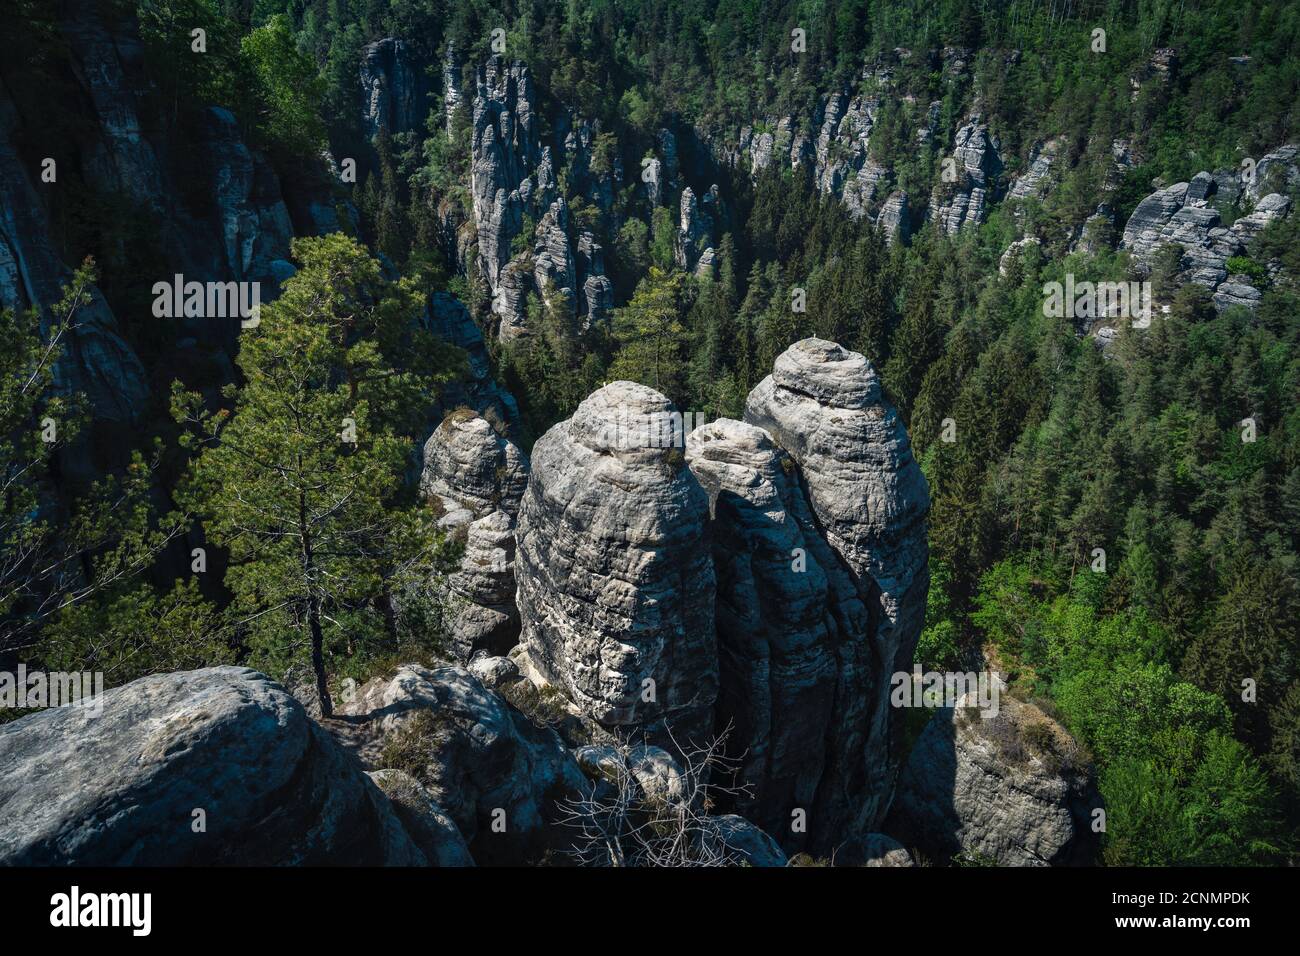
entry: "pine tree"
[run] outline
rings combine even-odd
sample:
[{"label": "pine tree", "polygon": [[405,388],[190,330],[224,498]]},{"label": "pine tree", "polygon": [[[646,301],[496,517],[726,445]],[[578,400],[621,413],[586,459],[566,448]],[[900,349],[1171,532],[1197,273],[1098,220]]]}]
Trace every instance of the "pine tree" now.
[{"label": "pine tree", "polygon": [[302,267],[285,285],[282,297],[262,309],[260,325],[244,333],[238,362],[246,384],[225,389],[234,406],[207,413],[200,397],[174,386],[173,409],[177,419],[194,427],[189,437],[201,448],[179,497],[204,520],[208,539],[231,553],[225,582],[248,629],[256,658],[284,667],[298,658],[300,647],[307,647],[323,714],[332,714],[325,659],[336,639],[355,652],[359,634],[382,629],[384,617],[379,607],[402,569],[433,547],[424,514],[401,504],[402,481],[411,450],[410,433],[439,383],[464,360],[460,353],[413,329],[420,310],[413,282],[386,283],[377,264],[352,238],[336,235],[295,240],[292,253]]},{"label": "pine tree", "polygon": [[925,372],[941,353],[945,330],[936,314],[934,302],[935,291],[935,269],[927,268],[923,272],[917,284],[909,291],[907,304],[901,321],[893,336],[890,360],[885,364],[883,375],[885,385],[905,419],[909,420],[913,404],[920,390]]},{"label": "pine tree", "polygon": [[610,371],[611,377],[634,381],[651,386],[679,404],[685,400],[687,332],[681,318],[684,304],[686,276],[681,272],[666,273],[652,266],[648,275],[638,287],[630,303],[615,312],[613,329],[619,350]]}]

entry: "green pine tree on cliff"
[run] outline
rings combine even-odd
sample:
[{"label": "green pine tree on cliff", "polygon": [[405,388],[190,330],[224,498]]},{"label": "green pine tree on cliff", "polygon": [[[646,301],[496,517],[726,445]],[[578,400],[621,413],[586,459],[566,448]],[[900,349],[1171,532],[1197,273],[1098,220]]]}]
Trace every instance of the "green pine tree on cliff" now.
[{"label": "green pine tree on cliff", "polygon": [[283,668],[308,651],[323,715],[332,714],[325,661],[335,647],[351,654],[368,633],[394,629],[387,599],[398,574],[431,546],[425,514],[402,501],[413,434],[442,382],[464,362],[462,352],[437,342],[417,327],[420,305],[413,281],[385,282],[378,262],[351,238],[337,234],[296,240],[292,250],[301,270],[286,282],[281,297],[261,310],[260,323],[244,331],[238,361],[245,384],[225,390],[234,407],[205,412],[200,397],[174,386],[173,414],[192,429],[188,439],[201,448],[180,494],[192,512],[202,517],[209,540],[230,552],[225,581],[256,661]]}]

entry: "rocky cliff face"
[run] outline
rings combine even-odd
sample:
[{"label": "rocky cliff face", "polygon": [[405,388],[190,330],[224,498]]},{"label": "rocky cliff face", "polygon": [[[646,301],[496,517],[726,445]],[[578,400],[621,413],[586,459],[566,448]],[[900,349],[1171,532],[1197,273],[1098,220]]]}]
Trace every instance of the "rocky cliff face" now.
[{"label": "rocky cliff face", "polygon": [[438,338],[466,351],[469,376],[446,385],[434,411],[434,422],[440,422],[443,416],[462,406],[499,420],[509,429],[518,428],[520,419],[518,405],[513,395],[497,383],[482,332],[463,303],[446,293],[433,293],[422,320],[425,328]]},{"label": "rocky cliff face", "polygon": [[[0,308],[25,309],[58,301],[61,287],[71,273],[51,240],[47,214],[28,174],[28,168],[14,147],[13,137],[20,122],[14,106],[0,87]],[[88,306],[82,310],[78,324],[66,341],[66,352],[58,367],[60,385],[86,394],[95,414],[104,421],[135,423],[149,401],[146,372],[134,350],[121,335],[117,320],[103,296],[96,289]]]},{"label": "rocky cliff face", "polygon": [[536,191],[541,193],[540,201],[549,205],[555,189],[548,151],[544,167],[535,123],[531,77],[525,65],[510,65],[495,56],[478,71],[473,113],[471,188],[480,262],[490,287],[496,291],[502,269],[510,259],[510,242],[522,227],[524,210]]},{"label": "rocky cliff face", "polygon": [[1053,169],[1058,163],[1059,156],[1065,146],[1063,137],[1056,137],[1043,143],[1038,143],[1031,149],[1028,166],[1022,175],[1016,178],[1008,193],[1008,199],[1018,200],[1041,199],[1048,192],[1054,176]]},{"label": "rocky cliff face", "polygon": [[[78,68],[80,88],[94,113],[81,146],[87,174],[93,181],[118,185],[142,202],[154,202],[161,187],[157,158],[143,134],[125,78],[131,62],[137,67],[142,50],[137,36],[110,34],[89,4],[77,4],[75,23],[67,24],[67,41]],[[0,79],[0,307],[20,309],[57,302],[62,285],[70,273],[53,238],[46,203],[38,192],[41,161],[20,155],[17,144],[38,117],[23,115],[18,100]],[[65,344],[65,353],[57,371],[61,386],[87,394],[94,414],[103,421],[134,423],[148,404],[147,375],[133,348],[127,342],[108,303],[96,290]]]},{"label": "rocky cliff face", "polygon": [[[1190,181],[1159,189],[1140,202],[1124,228],[1120,247],[1129,250],[1144,266],[1151,267],[1162,247],[1179,247],[1179,279],[1203,285],[1214,292],[1213,299],[1219,309],[1235,305],[1254,306],[1262,295],[1247,276],[1229,276],[1228,259],[1246,254],[1249,243],[1269,224],[1291,213],[1291,201],[1279,192],[1260,194],[1272,185],[1300,182],[1300,165],[1295,161],[1300,149],[1289,145],[1265,156],[1256,166],[1254,177],[1243,184],[1235,171],[1200,172]],[[1245,212],[1230,227],[1222,225],[1221,210],[1241,212],[1244,203]]]},{"label": "rocky cliff face", "polygon": [[989,205],[997,198],[998,179],[1003,167],[997,140],[977,115],[957,131],[951,156],[955,160],[956,182],[940,184],[931,200],[930,215],[944,232],[952,236],[964,228],[980,225],[987,218]]},{"label": "rocky cliff face", "polygon": [[371,139],[382,130],[395,134],[422,130],[428,111],[428,87],[418,55],[414,54],[408,41],[390,37],[367,44],[362,50],[360,73],[363,129]]},{"label": "rocky cliff face", "polygon": [[593,170],[594,142],[600,128],[595,124],[563,115],[551,121],[561,127],[556,149],[541,142],[539,100],[526,66],[493,56],[479,71],[473,110],[471,186],[479,265],[489,288],[501,339],[508,342],[527,332],[527,299],[530,293],[569,318],[580,319],[583,326],[609,318],[613,289],[606,275],[599,245],[589,232],[577,232],[571,227],[567,200],[557,190],[555,157],[561,155],[570,185],[605,212],[612,209],[619,169]]},{"label": "rocky cliff face", "polygon": [[[87,250],[61,248],[66,231],[52,228],[51,213],[75,184],[94,201],[109,197],[124,204],[125,215],[149,224],[150,235],[166,253],[166,267],[139,282],[170,281],[179,273],[186,281],[259,283],[261,302],[271,301],[293,269],[288,259],[291,236],[338,228],[332,180],[324,164],[281,182],[268,158],[246,144],[231,112],[211,106],[195,119],[193,152],[179,155],[176,143],[146,110],[149,85],[137,23],[88,0],[72,0],[60,25],[66,58],[55,65],[69,94],[65,102],[49,104],[26,76],[0,69],[0,305],[19,308],[56,302],[70,268]],[[61,385],[87,394],[97,423],[136,424],[150,405],[150,376],[133,344],[140,319],[121,316],[96,292],[68,340],[58,373]],[[233,319],[180,316],[152,322],[147,338],[158,354],[149,357],[170,378],[176,369],[207,369],[210,377],[229,376],[239,328]],[[71,141],[45,142],[45,109],[60,109],[75,119]],[[60,156],[56,182],[39,182],[44,156]]]},{"label": "rocky cliff face", "polygon": [[875,199],[877,186],[888,171],[868,159],[868,147],[880,104],[878,98],[859,96],[851,98],[842,92],[827,97],[823,109],[822,121],[814,152],[817,184],[823,192],[841,197],[853,219],[866,216]]},{"label": "rocky cliff face", "polygon": [[[734,166],[744,157],[754,177],[778,159],[793,168],[807,164],[814,182],[821,193],[839,198],[852,218],[873,217],[891,239],[901,237],[905,242],[910,233],[906,195],[889,189],[893,172],[870,158],[871,135],[877,121],[881,104],[880,96],[836,91],[822,97],[812,115],[805,118],[790,115],[765,119],[762,129],[747,125],[740,130],[736,147],[722,151]],[[888,88],[893,75],[884,69],[869,73],[879,88]]]},{"label": "rocky cliff face", "polygon": [[584,715],[605,728],[643,729],[655,737],[666,728],[686,739],[709,730],[717,687],[717,661],[713,619],[714,574],[704,537],[707,508],[706,498],[686,467],[679,448],[665,447],[657,440],[657,428],[675,411],[666,398],[645,386],[616,381],[589,396],[570,419],[549,430],[533,447],[531,476],[520,509],[517,533],[518,602],[523,624],[519,657],[526,668],[562,691]]},{"label": "rocky cliff face", "polygon": [[715,183],[703,196],[698,198],[690,187],[683,189],[680,200],[679,227],[676,245],[677,264],[683,269],[712,276],[716,253],[714,248],[717,238],[721,211],[718,187]]},{"label": "rocky cliff face", "polygon": [[210,107],[205,114],[204,139],[205,155],[209,157],[208,179],[213,183],[213,199],[219,222],[221,243],[219,269],[239,280],[259,281],[268,280],[275,285],[295,272],[288,260],[293,229],[288,209],[281,195],[278,180],[264,157],[252,154],[242,141],[234,115],[220,107]]}]

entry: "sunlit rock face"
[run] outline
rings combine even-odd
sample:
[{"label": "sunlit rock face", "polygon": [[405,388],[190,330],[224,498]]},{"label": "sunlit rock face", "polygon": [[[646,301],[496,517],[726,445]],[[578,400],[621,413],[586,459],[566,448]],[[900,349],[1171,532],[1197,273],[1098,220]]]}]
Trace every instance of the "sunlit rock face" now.
[{"label": "sunlit rock face", "polygon": [[447,578],[444,599],[446,613],[445,623],[452,652],[465,664],[481,654],[503,655],[518,641],[519,619],[515,604],[514,545],[514,521],[527,480],[528,458],[512,441],[502,435],[487,419],[464,407],[448,415],[426,442],[420,490],[440,515],[439,526],[454,533],[463,528],[465,547],[459,570]]},{"label": "sunlit rock face", "polygon": [[529,483],[520,507],[517,529],[517,599],[523,626],[519,656],[538,678],[560,689],[582,714],[604,727],[657,734],[698,735],[709,731],[717,688],[717,657],[713,618],[714,574],[705,536],[708,502],[663,424],[675,410],[667,398],[652,389],[629,382],[612,382],[589,396],[570,419],[553,427],[534,445]]},{"label": "sunlit rock face", "polygon": [[999,694],[997,712],[983,710],[976,694],[969,693],[936,713],[918,739],[900,777],[887,828],[939,865],[956,855],[987,859],[1004,866],[1082,865],[1095,861],[1097,835],[1092,832],[1095,811],[1101,804],[1086,756],[1067,731],[1033,704],[1020,702],[1007,693]]}]

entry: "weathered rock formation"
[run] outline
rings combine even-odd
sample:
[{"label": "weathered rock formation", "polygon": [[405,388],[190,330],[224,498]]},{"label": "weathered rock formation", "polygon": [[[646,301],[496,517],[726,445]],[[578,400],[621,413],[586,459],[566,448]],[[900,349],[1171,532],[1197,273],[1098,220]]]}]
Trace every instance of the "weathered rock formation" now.
[{"label": "weathered rock formation", "polygon": [[696,270],[700,262],[713,262],[720,210],[718,188],[716,184],[698,200],[693,190],[689,186],[683,190],[680,198],[679,225],[676,247],[678,265],[687,270]]},{"label": "weathered rock formation", "polygon": [[418,56],[413,53],[409,42],[398,38],[389,37],[367,44],[362,50],[360,69],[363,129],[371,139],[382,130],[395,134],[422,130],[427,116],[429,87]]},{"label": "weathered rock formation", "polygon": [[[900,421],[883,399],[875,372],[862,356],[813,338],[793,345],[749,397],[745,423],[720,419],[687,435],[684,469],[667,399],[650,389],[622,381],[602,388],[537,443],[518,523],[518,602],[524,632],[513,657],[531,682],[559,689],[572,708],[598,728],[646,736],[672,749],[666,729],[680,741],[702,742],[709,730],[728,731],[727,748],[736,769],[723,783],[738,792],[733,807],[793,850],[808,847],[827,853],[845,834],[866,833],[885,811],[892,783],[889,676],[908,665],[920,628],[928,583],[924,526],[929,496]],[[807,819],[807,827],[790,827],[795,814]]]},{"label": "weathered rock formation", "polygon": [[1028,166],[1023,174],[1016,178],[1008,193],[1008,199],[1019,200],[1042,199],[1050,189],[1054,175],[1052,170],[1065,146],[1063,137],[1056,137],[1043,143],[1035,144],[1030,153]]},{"label": "weathered rock formation", "polygon": [[557,130],[555,147],[542,143],[540,105],[527,67],[493,56],[479,69],[474,103],[470,185],[479,265],[492,295],[492,309],[502,341],[510,341],[527,332],[527,299],[531,293],[566,317],[581,319],[582,328],[608,319],[612,303],[612,287],[606,275],[599,245],[588,232],[573,235],[567,201],[558,191],[556,155],[562,158],[570,188],[605,212],[612,210],[620,173],[616,160],[609,168],[596,169],[595,152],[598,124],[564,115],[552,118]]},{"label": "weathered rock formation", "polygon": [[1248,199],[1257,201],[1271,193],[1285,193],[1300,186],[1300,145],[1288,144],[1266,154],[1256,164],[1253,177],[1245,185],[1245,192]]},{"label": "weathered rock formation", "polygon": [[[534,176],[543,159],[535,124],[531,75],[523,64],[510,65],[497,56],[492,58],[477,71],[477,94],[474,100],[471,187],[480,261],[489,284],[494,290],[501,271],[510,257],[510,242],[520,231],[524,211],[535,190],[541,190],[548,205],[555,185],[549,177],[539,183]],[[550,171],[549,156],[544,170]]]},{"label": "weathered rock formation", "polygon": [[996,197],[999,176],[1003,167],[998,143],[977,115],[957,131],[951,158],[955,161],[956,182],[940,184],[931,200],[930,214],[940,229],[950,235],[970,226],[976,226],[986,220],[989,206]]},{"label": "weathered rock formation", "polygon": [[453,650],[459,660],[469,662],[482,653],[497,659],[509,652],[519,639],[520,623],[516,602],[514,518],[504,510],[496,510],[472,522],[468,527],[464,553],[459,570],[448,577],[449,605],[455,615],[449,625]]},{"label": "weathered rock formation", "polygon": [[[728,153],[734,166],[744,156],[754,178],[777,158],[795,168],[807,163],[818,190],[842,201],[851,218],[875,217],[892,237],[898,235],[898,192],[885,196],[893,173],[870,158],[870,139],[881,105],[880,96],[840,91],[823,96],[810,117],[786,116],[766,119],[763,130],[748,125],[740,130],[737,147]],[[885,87],[893,80],[889,70],[877,70],[872,74],[877,83]],[[892,202],[893,210],[885,208]]]},{"label": "weathered rock formation", "polygon": [[484,686],[477,678],[459,667],[428,668],[404,664],[392,679],[376,679],[361,688],[355,700],[340,707],[340,713],[353,721],[336,729],[342,741],[368,769],[383,770],[395,761],[422,786],[429,799],[452,819],[479,864],[533,861],[548,850],[563,850],[569,835],[559,822],[563,814],[559,803],[576,795],[584,783],[581,771],[554,731],[537,725]]},{"label": "weathered rock formation", "polygon": [[[1263,182],[1277,183],[1300,182],[1300,169],[1288,164],[1287,154],[1296,147],[1285,147],[1261,159],[1254,176],[1242,190],[1231,172],[1201,172],[1189,182],[1176,184],[1156,191],[1138,204],[1125,227],[1120,245],[1146,266],[1151,267],[1162,247],[1180,248],[1179,279],[1200,284],[1214,292],[1213,300],[1220,309],[1233,305],[1254,306],[1261,294],[1245,276],[1229,277],[1228,259],[1245,254],[1251,241],[1269,224],[1290,214],[1291,201],[1279,192],[1258,196],[1251,209],[1227,227],[1222,224],[1220,208],[1257,196]],[[1220,183],[1226,187],[1220,196]]]},{"label": "weathered rock formation", "polygon": [[745,422],[762,427],[798,466],[815,522],[834,556],[844,567],[867,613],[864,627],[846,613],[840,634],[832,636],[836,680],[832,717],[827,732],[828,763],[810,817],[809,832],[839,835],[869,831],[886,810],[892,781],[891,710],[887,704],[890,674],[908,668],[922,623],[928,587],[928,552],[924,521],[929,505],[928,490],[900,418],[882,396],[878,376],[865,357],[823,340],[807,339],[793,345],[776,360],[773,372],[750,393],[745,410]]},{"label": "weathered rock formation", "polygon": [[880,103],[878,98],[858,95],[851,98],[846,93],[835,93],[825,99],[821,125],[815,148],[815,172],[817,185],[825,193],[841,197],[852,218],[863,218],[875,199],[876,187],[888,172],[868,159],[868,148]]},{"label": "weathered rock formation", "polygon": [[425,444],[421,490],[426,499],[437,503],[442,513],[439,525],[451,529],[466,527],[465,549],[459,570],[448,578],[445,598],[453,653],[465,663],[479,654],[504,655],[515,644],[519,633],[519,616],[515,605],[514,542],[515,517],[527,482],[528,458],[515,444],[502,436],[488,420],[465,408],[448,415]]},{"label": "weathered rock formation", "polygon": [[[720,681],[717,724],[732,727],[726,746],[739,766],[732,785],[742,792],[735,809],[772,833],[788,834],[793,811],[819,807],[819,789],[838,756],[827,749],[837,714],[838,643],[864,641],[869,619],[850,574],[820,535],[794,461],[759,427],[723,418],[698,428],[688,436],[687,455],[690,468],[710,498],[712,551],[718,584],[716,612]],[[790,850],[805,845],[801,833],[782,837]]]},{"label": "weathered rock formation", "polygon": [[1014,263],[1023,260],[1041,245],[1040,241],[1037,237],[1029,236],[1010,244],[999,259],[999,275],[1004,278],[1008,275]]},{"label": "weathered rock formation", "polygon": [[293,227],[287,207],[282,198],[278,181],[264,157],[252,153],[244,144],[234,115],[218,106],[205,111],[204,152],[209,164],[209,178],[213,185],[213,198],[221,236],[220,272],[238,280],[257,281],[278,280],[292,274],[294,270],[288,260]]},{"label": "weathered rock formation", "polygon": [[0,726],[0,862],[10,865],[237,865],[368,864],[423,865],[429,861],[402,826],[389,801],[280,685],[247,668],[222,667],[147,677],[104,693],[99,716],[80,706],[48,709]]},{"label": "weathered rock formation", "polygon": [[578,310],[583,319],[583,332],[598,323],[608,323],[612,318],[614,303],[613,284],[606,274],[602,247],[589,232],[583,231],[579,236],[577,247],[577,263],[579,275],[585,276],[578,296]]},{"label": "weathered rock formation", "polygon": [[449,413],[425,444],[421,490],[425,498],[439,498],[446,514],[466,512],[464,523],[497,510],[502,510],[511,515],[516,514],[527,482],[529,465],[528,458],[517,445],[499,433],[487,419],[471,410],[462,408]]},{"label": "weathered rock formation", "polygon": [[710,730],[717,687],[717,663],[713,616],[714,574],[704,537],[708,501],[684,464],[681,448],[664,446],[661,428],[675,410],[669,401],[653,389],[627,382],[614,382],[589,396],[570,419],[551,428],[533,447],[531,476],[520,509],[517,530],[518,605],[524,626],[517,658],[525,672],[562,690],[584,715],[603,727],[646,731],[653,739],[667,728],[686,740]]},{"label": "weathered rock formation", "polygon": [[912,867],[916,865],[911,855],[903,845],[889,836],[879,833],[871,833],[849,840],[835,849],[832,861],[836,866],[861,867]]},{"label": "weathered rock formation", "polygon": [[910,240],[911,232],[909,197],[905,191],[897,190],[888,195],[876,223],[884,232],[889,242],[900,241],[905,244]]},{"label": "weathered rock formation", "polygon": [[1094,852],[1091,812],[1101,804],[1080,757],[1077,745],[1064,729],[1033,706],[1001,693],[997,715],[984,717],[972,699],[962,697],[955,708],[943,708],[932,718],[917,741],[901,777],[887,829],[908,845],[917,847],[935,863],[945,863],[958,853],[969,859],[1008,865],[1040,866],[1091,863]]},{"label": "weathered rock formation", "polygon": [[545,304],[571,319],[576,314],[578,285],[575,260],[568,236],[569,226],[568,205],[562,200],[557,199],[550,206],[536,227],[533,249],[533,284]]}]

